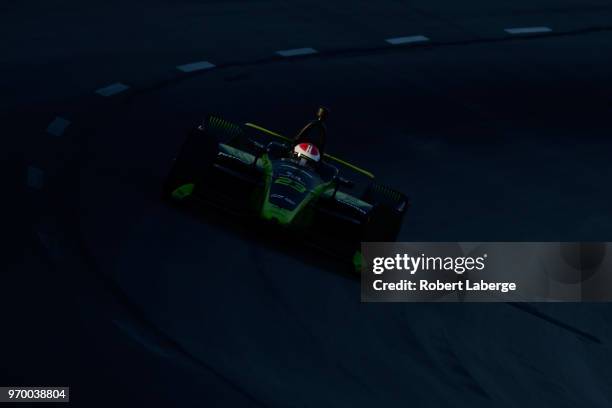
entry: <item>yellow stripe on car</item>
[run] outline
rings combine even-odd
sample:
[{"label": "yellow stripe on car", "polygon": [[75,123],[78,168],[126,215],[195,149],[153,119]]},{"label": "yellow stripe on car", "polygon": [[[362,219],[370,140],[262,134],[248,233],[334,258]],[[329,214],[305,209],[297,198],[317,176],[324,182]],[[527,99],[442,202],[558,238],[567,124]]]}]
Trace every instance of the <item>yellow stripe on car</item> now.
[{"label": "yellow stripe on car", "polygon": [[245,126],[253,128],[259,130],[272,136],[274,136],[282,139],[286,141],[292,141],[291,139],[279,134],[262,127],[252,123],[245,123]]}]

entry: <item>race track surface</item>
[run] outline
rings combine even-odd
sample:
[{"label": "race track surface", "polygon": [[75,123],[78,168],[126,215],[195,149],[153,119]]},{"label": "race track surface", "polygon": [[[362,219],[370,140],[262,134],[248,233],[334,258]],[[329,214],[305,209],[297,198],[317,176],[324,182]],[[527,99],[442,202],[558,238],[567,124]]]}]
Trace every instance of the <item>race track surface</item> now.
[{"label": "race track surface", "polygon": [[13,77],[2,79],[7,161],[3,160],[7,235],[7,271],[2,299],[11,331],[5,340],[3,383],[59,383],[73,386],[72,401],[79,406],[134,405],[316,407],[327,406],[506,407],[527,406],[608,407],[612,401],[610,307],[604,304],[360,304],[359,281],[336,271],[315,255],[296,252],[266,241],[213,213],[197,215],[160,202],[160,186],[190,126],[211,112],[237,122],[254,122],[291,136],[323,105],[330,107],[328,150],[370,170],[382,181],[411,195],[413,203],[399,237],[404,241],[518,241],[609,240],[612,229],[611,161],[612,57],[612,5],[605,1],[524,1],[492,5],[487,2],[437,2],[235,2],[207,1],[153,2],[41,5],[33,16],[17,3],[6,5],[1,30],[8,43],[3,58]]}]

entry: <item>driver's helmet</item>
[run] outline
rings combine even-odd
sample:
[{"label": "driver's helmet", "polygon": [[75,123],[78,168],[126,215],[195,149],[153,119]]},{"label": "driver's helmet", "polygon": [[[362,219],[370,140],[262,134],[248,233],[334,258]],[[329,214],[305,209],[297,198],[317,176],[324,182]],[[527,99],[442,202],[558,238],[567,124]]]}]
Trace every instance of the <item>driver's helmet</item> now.
[{"label": "driver's helmet", "polygon": [[297,160],[299,164],[304,166],[309,164],[311,165],[320,161],[320,155],[319,150],[314,144],[308,143],[299,143],[294,147],[293,152],[293,157]]}]

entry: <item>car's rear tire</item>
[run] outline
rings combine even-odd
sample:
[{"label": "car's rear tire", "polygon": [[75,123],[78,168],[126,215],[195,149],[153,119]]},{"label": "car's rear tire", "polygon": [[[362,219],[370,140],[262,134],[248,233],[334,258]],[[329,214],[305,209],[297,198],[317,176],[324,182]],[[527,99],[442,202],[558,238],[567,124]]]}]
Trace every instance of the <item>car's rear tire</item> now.
[{"label": "car's rear tire", "polygon": [[373,205],[368,221],[365,225],[364,232],[363,241],[368,242],[391,242],[396,241],[402,225],[403,219],[408,203],[406,196],[399,192],[390,188],[377,183],[373,183],[366,193],[365,199]]}]

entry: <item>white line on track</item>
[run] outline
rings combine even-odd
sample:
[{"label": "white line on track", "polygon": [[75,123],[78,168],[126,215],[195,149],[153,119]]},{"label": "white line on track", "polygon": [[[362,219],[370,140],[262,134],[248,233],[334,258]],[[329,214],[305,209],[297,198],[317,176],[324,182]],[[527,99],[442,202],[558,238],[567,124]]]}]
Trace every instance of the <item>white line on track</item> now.
[{"label": "white line on track", "polygon": [[27,183],[30,188],[41,190],[43,186],[43,182],[44,172],[40,169],[36,167],[30,166],[27,169]]},{"label": "white line on track", "polygon": [[427,37],[422,35],[416,35],[412,36],[398,37],[386,39],[385,41],[393,45],[397,45],[410,43],[414,43],[425,42],[431,40]]},{"label": "white line on track", "polygon": [[106,97],[114,95],[122,92],[130,88],[126,85],[118,82],[119,83],[114,83],[103,88],[101,88],[95,91],[98,94]]},{"label": "white line on track", "polygon": [[318,53],[318,51],[312,48],[307,47],[305,48],[301,48],[285,50],[276,51],[277,54],[282,56],[285,57],[291,57],[305,55],[313,54]]},{"label": "white line on track", "polygon": [[506,33],[516,35],[519,34],[526,34],[545,33],[552,32],[552,29],[548,27],[542,26],[540,27],[526,27],[508,28],[503,31],[508,32]]},{"label": "white line on track", "polygon": [[70,121],[64,118],[60,117],[55,117],[53,121],[51,121],[46,130],[47,132],[48,133],[54,136],[60,136],[64,133],[66,129],[71,123]]},{"label": "white line on track", "polygon": [[195,62],[177,66],[176,68],[181,71],[187,73],[202,70],[210,69],[215,67],[215,65],[207,61],[198,61],[200,62]]}]

